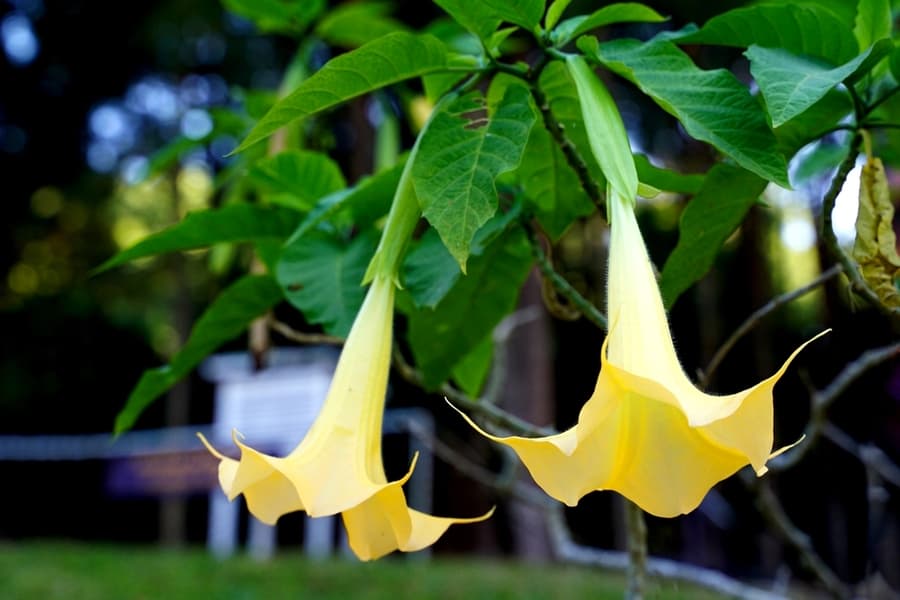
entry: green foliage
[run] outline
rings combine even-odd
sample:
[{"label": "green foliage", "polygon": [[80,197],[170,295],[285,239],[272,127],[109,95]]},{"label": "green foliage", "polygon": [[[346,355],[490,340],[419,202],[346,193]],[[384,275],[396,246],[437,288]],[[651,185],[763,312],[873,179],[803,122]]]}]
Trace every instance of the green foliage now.
[{"label": "green foliage", "polygon": [[560,23],[551,34],[551,39],[555,44],[562,46],[581,35],[595,29],[609,25],[626,22],[647,22],[652,23],[665,21],[667,17],[664,17],[651,8],[639,3],[626,2],[608,5],[588,15],[582,15],[570,18]]},{"label": "green foliage", "polygon": [[640,181],[659,190],[687,194],[694,194],[698,192],[706,177],[701,174],[683,174],[651,164],[647,157],[641,154],[637,154],[633,156],[638,175]]},{"label": "green foliage", "polygon": [[510,86],[493,113],[488,114],[483,96],[476,91],[457,98],[434,117],[420,139],[417,158],[411,170],[416,193],[424,215],[440,235],[451,254],[465,272],[470,243],[476,231],[495,213],[497,206],[497,193],[494,182],[498,175],[517,168],[535,118],[530,94],[523,86]]},{"label": "green foliage", "polygon": [[784,157],[777,151],[775,138],[768,126],[762,109],[730,72],[722,69],[707,71],[698,69],[687,55],[670,42],[641,43],[636,40],[621,40],[599,44],[595,38],[583,38],[579,46],[588,54],[612,70],[632,81],[669,113],[677,117],[692,137],[708,142],[733,159],[740,165],[764,178],[790,188]]},{"label": "green foliage", "polygon": [[785,3],[781,4],[760,4],[727,12],[712,18],[699,30],[677,38],[679,44],[707,44],[740,47],[755,45],[772,48],[779,48],[791,53],[819,58],[836,65],[844,64],[858,54],[860,48],[850,26],[837,15],[823,6],[812,4]]},{"label": "green foliage", "polygon": [[288,236],[296,226],[297,214],[293,211],[275,207],[270,208],[236,202],[217,209],[190,213],[181,221],[146,238],[112,257],[94,271],[99,273],[133,260],[163,253],[201,248],[224,242],[244,242],[268,239],[281,240]]},{"label": "green foliage", "polygon": [[268,276],[246,275],[221,292],[196,322],[187,341],[166,366],[145,371],[127,399],[125,406],[116,418],[114,430],[117,434],[129,430],[146,407],[154,400],[169,389],[198,365],[200,361],[224,343],[240,335],[245,331],[252,320],[269,310],[282,299],[281,291],[274,279]]},{"label": "green foliage", "polygon": [[891,38],[893,20],[889,0],[858,0],[857,11],[853,32],[861,50],[865,50],[880,40]]},{"label": "green foliage", "polygon": [[257,123],[236,151],[242,151],[263,139],[285,125],[295,120],[308,117],[352,98],[401,81],[448,68],[447,47],[435,37],[428,35],[419,35],[403,32],[396,32],[372,41],[357,49],[333,59],[309,78],[304,81],[290,94],[276,103]]},{"label": "green foliage", "polygon": [[337,236],[322,234],[312,234],[297,238],[285,246],[276,268],[276,276],[285,298],[305,315],[308,321],[321,325],[327,334],[343,337],[347,335],[366,292],[361,284],[367,266],[377,244],[377,238],[372,232],[358,237],[349,242]]},{"label": "green foliage", "polygon": [[269,198],[270,202],[283,205],[303,212],[310,210],[317,200],[326,195],[344,189],[346,183],[338,165],[321,153],[299,150],[290,150],[259,160],[250,171],[250,178],[257,183],[263,191],[272,194]]},{"label": "green foliage", "polygon": [[855,58],[839,67],[831,68],[816,61],[795,55],[783,50],[752,45],[745,53],[750,62],[751,73],[756,80],[765,99],[773,127],[778,127],[807,109],[823,97],[831,89],[855,73],[872,52],[872,46]]},{"label": "green foliage", "polygon": [[706,273],[722,245],[742,221],[746,213],[756,201],[766,186],[766,181],[746,170],[724,164],[718,164],[710,170],[702,186],[683,212],[679,226],[679,242],[666,261],[660,276],[660,287],[666,306],[671,306],[682,292]]},{"label": "green foliage", "polygon": [[223,0],[224,6],[230,11],[240,15],[254,22],[261,31],[294,34],[300,34],[313,21],[317,18],[326,6],[326,0],[305,0],[301,2],[284,2],[277,0]]},{"label": "green foliage", "polygon": [[520,288],[528,273],[532,260],[529,244],[521,228],[512,228],[499,235],[479,255],[471,257],[467,275],[460,278],[433,309],[413,310],[409,316],[408,338],[416,363],[429,387],[436,387],[448,378],[457,363],[478,347],[505,315],[515,307]]},{"label": "green foliage", "polygon": [[355,48],[397,31],[407,31],[406,26],[389,16],[391,6],[384,2],[355,2],[337,6],[323,17],[319,22],[316,28],[316,32],[324,41],[337,46]]}]

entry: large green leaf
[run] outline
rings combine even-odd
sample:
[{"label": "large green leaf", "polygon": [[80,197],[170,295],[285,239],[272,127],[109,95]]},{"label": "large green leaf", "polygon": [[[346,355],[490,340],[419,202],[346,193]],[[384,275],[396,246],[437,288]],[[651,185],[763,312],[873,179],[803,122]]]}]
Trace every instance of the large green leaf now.
[{"label": "large green leaf", "polygon": [[144,239],[133,246],[122,251],[103,263],[95,272],[101,272],[135,259],[163,253],[200,248],[224,242],[244,242],[264,239],[283,240],[288,237],[297,225],[298,217],[296,212],[278,207],[270,208],[243,203],[233,203],[218,209],[190,213],[181,221]]},{"label": "large green leaf", "polygon": [[544,5],[544,0],[435,0],[435,2],[457,22],[483,40],[489,40],[502,21],[507,21],[521,26],[532,31],[538,24],[543,13]]},{"label": "large green leaf", "polygon": [[680,294],[707,272],[724,242],[742,221],[749,208],[756,202],[766,185],[766,181],[746,170],[720,163],[710,170],[700,190],[688,204],[681,216],[678,243],[668,258],[662,270],[659,283],[666,306],[671,306]]},{"label": "large green leaf", "polygon": [[889,0],[858,0],[856,17],[853,32],[859,45],[860,50],[866,49],[878,41],[887,38],[891,38],[893,21],[891,9],[891,4]]},{"label": "large green leaf", "polygon": [[299,33],[320,14],[327,4],[325,0],[305,0],[294,2],[286,2],[278,0],[222,0],[226,9],[254,22],[261,31],[268,32]]},{"label": "large green leaf", "polygon": [[256,163],[250,171],[250,176],[266,191],[273,193],[272,201],[304,212],[309,210],[319,198],[345,188],[346,183],[338,165],[327,156],[317,152],[298,150],[290,150],[262,159]]},{"label": "large green leaf", "polygon": [[343,337],[347,335],[364,297],[365,290],[361,284],[367,265],[376,249],[377,237],[373,231],[353,239],[349,244],[339,237],[322,234],[312,234],[306,235],[285,246],[276,268],[276,276],[287,300],[302,312],[307,320],[312,323],[321,324],[326,333]]},{"label": "large green leaf", "polygon": [[129,396],[125,406],[116,418],[114,430],[118,434],[130,429],[140,415],[152,402],[186,375],[204,358],[216,350],[219,346],[244,332],[252,320],[266,312],[282,299],[281,289],[271,276],[248,275],[238,280],[219,294],[195,324],[187,341],[167,366],[145,371]]},{"label": "large green leaf", "polygon": [[664,40],[648,43],[626,39],[600,44],[593,38],[582,37],[579,42],[580,48],[612,70],[633,82],[663,108],[678,119],[692,137],[711,144],[745,168],[785,187],[790,187],[784,158],[777,150],[775,138],[767,123],[765,115],[759,104],[729,71],[722,69],[708,71],[697,68],[688,56],[673,44]]},{"label": "large green leaf", "polygon": [[577,176],[560,149],[542,123],[538,123],[532,130],[518,171],[518,175],[525,195],[535,207],[535,213],[543,229],[554,241],[558,240],[572,222],[578,218],[592,213],[595,207],[581,186]]},{"label": "large green leaf", "polygon": [[451,373],[452,378],[465,393],[474,398],[479,396],[489,373],[494,353],[493,335],[487,335],[470,352],[457,362]]},{"label": "large green leaf", "polygon": [[254,127],[236,151],[241,151],[263,139],[291,121],[309,116],[334,106],[349,99],[407,79],[448,68],[447,46],[431,35],[417,35],[404,32],[396,32],[374,40],[357,49],[334,58],[313,75],[304,81],[290,94],[277,102]]},{"label": "large green leaf", "polygon": [[[459,265],[449,252],[434,228],[429,228],[421,238],[412,244],[403,263],[402,274],[402,284],[417,308],[435,308],[453,287],[462,275]],[[494,216],[476,233],[471,245],[471,256],[480,256],[498,236],[504,233],[521,214],[521,207],[517,204],[511,210]]]},{"label": "large green leaf", "polygon": [[804,146],[810,142],[819,138],[826,131],[830,130],[852,112],[853,108],[850,98],[847,94],[836,90],[830,90],[824,97],[800,114],[776,129],[775,134],[781,152],[787,157],[791,157]]},{"label": "large green leaf", "polygon": [[361,46],[378,38],[397,31],[403,31],[407,29],[405,25],[387,15],[391,8],[390,4],[382,2],[352,2],[337,6],[319,21],[316,28],[316,33],[324,40],[333,45],[353,48]]},{"label": "large green leaf", "polygon": [[729,11],[712,18],[699,30],[676,39],[679,44],[706,44],[745,47],[752,45],[782,49],[795,54],[818,57],[836,65],[846,63],[859,53],[859,47],[850,25],[825,7],[812,4],[785,4],[761,4]]},{"label": "large green leaf", "polygon": [[626,2],[609,5],[599,9],[591,14],[573,17],[562,22],[551,32],[551,39],[555,44],[562,46],[582,34],[607,25],[626,22],[661,22],[667,19],[654,10],[640,3]]},{"label": "large green leaf", "polygon": [[458,362],[478,347],[503,317],[515,307],[521,286],[528,274],[532,261],[529,244],[521,229],[516,228],[507,231],[492,242],[480,256],[473,256],[470,262],[468,275],[460,279],[434,310],[424,309],[412,311],[409,317],[408,338],[415,361],[429,387],[436,387],[450,376]]},{"label": "large green leaf", "polygon": [[475,233],[496,211],[498,199],[494,181],[498,175],[517,168],[535,118],[530,93],[522,86],[510,86],[493,114],[488,115],[483,96],[478,92],[469,93],[448,104],[444,110],[436,115],[420,137],[417,158],[412,168],[413,183],[423,214],[440,235],[445,245],[464,271],[471,241]]},{"label": "large green leaf", "polygon": [[777,127],[803,112],[822,98],[831,89],[854,73],[870,54],[872,47],[850,61],[838,67],[832,68],[817,61],[795,55],[782,49],[764,47],[753,45],[743,54],[750,60],[751,73],[757,82],[766,102],[773,127]]}]

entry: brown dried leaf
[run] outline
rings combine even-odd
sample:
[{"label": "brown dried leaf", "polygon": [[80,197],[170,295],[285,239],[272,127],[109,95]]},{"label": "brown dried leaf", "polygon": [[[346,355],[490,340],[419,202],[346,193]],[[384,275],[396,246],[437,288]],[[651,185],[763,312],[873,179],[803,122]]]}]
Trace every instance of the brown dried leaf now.
[{"label": "brown dried leaf", "polygon": [[858,262],[861,274],[886,306],[900,309],[900,293],[895,282],[900,275],[900,259],[896,247],[896,237],[893,228],[894,207],[891,201],[887,180],[883,165],[879,158],[870,156],[862,170],[860,181],[859,210],[856,225],[857,236],[853,251],[853,257]]}]

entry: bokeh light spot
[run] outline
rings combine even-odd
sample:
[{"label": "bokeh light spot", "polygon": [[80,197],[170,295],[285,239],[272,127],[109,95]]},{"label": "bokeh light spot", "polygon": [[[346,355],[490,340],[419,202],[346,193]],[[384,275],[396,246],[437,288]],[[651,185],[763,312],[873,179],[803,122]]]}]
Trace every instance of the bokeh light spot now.
[{"label": "bokeh light spot", "polygon": [[64,198],[61,190],[53,186],[45,186],[36,190],[32,195],[30,201],[32,211],[36,216],[44,218],[49,218],[58,214],[63,209]]},{"label": "bokeh light spot", "polygon": [[39,277],[37,271],[27,263],[21,262],[13,266],[8,273],[7,278],[7,283],[10,290],[18,294],[25,296],[32,295],[37,291],[39,283]]},{"label": "bokeh light spot", "polygon": [[21,14],[12,14],[5,18],[0,25],[0,41],[9,60],[13,65],[22,66],[30,64],[37,56],[39,49],[39,42],[33,31],[30,20]]}]

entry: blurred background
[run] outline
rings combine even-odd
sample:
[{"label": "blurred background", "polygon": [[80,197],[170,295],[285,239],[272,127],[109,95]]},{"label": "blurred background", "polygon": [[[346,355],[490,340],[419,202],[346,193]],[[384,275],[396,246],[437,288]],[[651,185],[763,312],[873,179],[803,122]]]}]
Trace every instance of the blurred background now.
[{"label": "blurred background", "polygon": [[[248,260],[227,248],[149,259],[92,277],[90,271],[113,254],[192,211],[225,202],[218,190],[234,159],[226,157],[274,93],[297,48],[290,36],[264,33],[214,0],[127,3],[108,1],[1,0],[0,13],[0,157],[5,213],[0,228],[0,479],[3,483],[0,554],[41,539],[201,548],[209,542],[210,490],[215,484],[215,463],[191,436],[213,421],[216,370],[195,373],[141,416],[137,429],[147,434],[113,446],[110,432],[115,416],[143,371],[165,363],[183,343],[194,320],[217,292],[248,269]],[[900,498],[895,477],[900,456],[900,365],[895,357],[866,372],[836,400],[830,414],[844,443],[820,440],[802,464],[770,482],[791,518],[829,568],[846,582],[884,581],[884,590],[900,586]],[[671,322],[681,358],[689,374],[705,367],[725,338],[751,313],[777,295],[806,284],[827,269],[816,234],[817,209],[845,140],[834,135],[791,165],[795,191],[771,189],[726,245],[713,270],[674,305]],[[389,407],[418,408],[437,429],[425,441],[398,416],[397,433],[387,441],[388,474],[404,471],[410,447],[437,442],[457,449],[434,458],[433,486],[421,492],[437,514],[476,514],[497,503],[498,515],[484,524],[453,529],[433,550],[434,555],[486,555],[548,563],[559,558],[552,532],[527,503],[473,478],[471,464],[489,473],[507,464],[490,444],[475,438],[441,401],[394,377]],[[709,385],[716,392],[737,391],[772,373],[796,345],[828,326],[835,331],[803,352],[776,390],[776,446],[797,440],[810,416],[810,389],[823,389],[862,352],[897,340],[881,315],[851,298],[837,279],[768,316],[734,348]],[[594,385],[603,333],[583,320],[557,320],[541,308],[540,282],[534,274],[523,292],[524,325],[510,324],[502,342],[509,346],[505,407],[534,422],[563,428],[572,424]],[[766,524],[740,477],[720,483],[696,513],[674,520],[649,519],[650,553],[758,581],[813,581],[801,556]],[[621,82],[610,82],[637,149],[679,172],[705,173],[715,158],[710,149],[686,138],[672,119]],[[574,225],[556,248],[557,268],[583,293],[602,307],[606,226],[596,217]],[[373,130],[361,100],[337,112],[319,139],[351,182],[371,171]],[[618,497],[594,493],[564,515],[575,544],[621,550],[625,539]],[[672,196],[642,206],[640,217],[652,256],[660,265],[677,241],[678,218],[686,198]],[[672,18],[666,28],[701,22],[742,2],[670,1],[647,3]],[[299,517],[282,519],[275,541],[259,542],[260,553],[301,548],[310,528]],[[704,67],[728,66],[748,80],[746,62],[736,50],[697,47],[691,54]],[[418,27],[442,15],[430,2],[394,1],[393,18]],[[852,176],[834,214],[839,236],[852,241],[856,193]],[[312,348],[290,363],[318,366],[326,382],[333,351]],[[256,535],[244,514],[236,523],[236,543],[244,546]],[[878,449],[883,472],[860,459],[863,448]],[[321,64],[340,49],[320,45],[314,60]],[[655,29],[614,29],[614,33],[647,38]],[[244,337],[223,350],[240,353],[248,344]],[[602,3],[572,2],[572,10],[593,8]],[[340,554],[339,534],[325,533],[335,549]],[[404,140],[411,140],[411,125],[403,123]],[[297,321],[286,306],[277,313]],[[527,487],[527,474],[511,476]]]}]

